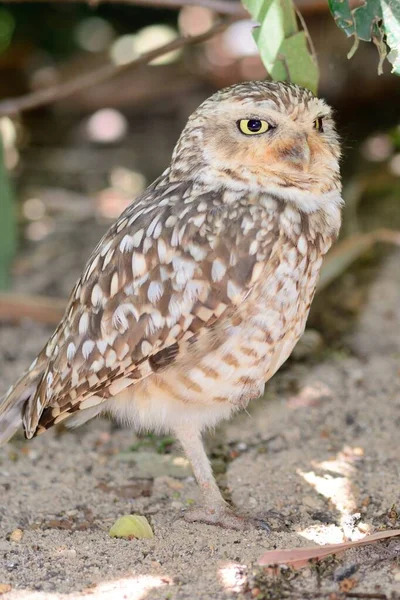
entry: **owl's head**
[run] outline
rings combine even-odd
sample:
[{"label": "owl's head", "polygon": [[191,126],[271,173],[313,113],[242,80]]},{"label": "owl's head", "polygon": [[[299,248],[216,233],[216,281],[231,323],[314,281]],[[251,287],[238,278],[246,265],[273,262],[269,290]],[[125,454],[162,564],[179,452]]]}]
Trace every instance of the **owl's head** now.
[{"label": "owl's head", "polygon": [[339,169],[340,147],[330,108],[324,101],[315,97],[310,91],[296,85],[280,82],[245,82],[218,92],[203,103],[191,116],[181,136],[174,153],[172,167],[208,181],[219,182],[223,185],[276,192],[289,197],[294,190],[307,192],[317,196],[340,190],[340,176]]}]

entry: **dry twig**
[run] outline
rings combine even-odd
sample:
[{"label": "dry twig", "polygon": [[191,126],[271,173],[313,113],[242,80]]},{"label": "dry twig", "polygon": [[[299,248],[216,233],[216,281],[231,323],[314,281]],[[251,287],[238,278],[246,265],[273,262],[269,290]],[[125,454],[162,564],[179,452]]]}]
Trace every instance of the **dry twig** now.
[{"label": "dry twig", "polygon": [[125,71],[132,70],[149,63],[154,59],[185,46],[199,44],[226,30],[238,17],[230,17],[213,25],[210,29],[203,33],[195,36],[182,36],[172,41],[146,53],[127,63],[120,65],[108,64],[70,80],[30,94],[15,98],[6,99],[0,102],[0,116],[14,116],[21,112],[38,108],[73,95],[73,94],[108,80]]}]

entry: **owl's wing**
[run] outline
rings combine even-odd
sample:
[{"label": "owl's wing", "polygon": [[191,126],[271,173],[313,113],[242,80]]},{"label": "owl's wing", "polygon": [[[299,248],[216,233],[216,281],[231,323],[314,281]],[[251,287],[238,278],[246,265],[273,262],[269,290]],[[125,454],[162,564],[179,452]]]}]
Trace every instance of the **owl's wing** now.
[{"label": "owl's wing", "polygon": [[262,253],[257,252],[260,223],[247,212],[241,216],[233,210],[231,216],[220,217],[224,205],[218,193],[195,189],[190,182],[151,186],[140,199],[126,210],[98,244],[71,295],[64,318],[39,357],[39,364],[45,364],[43,375],[25,410],[24,424],[27,437],[31,437],[78,411],[98,405],[122,390],[179,359],[189,343],[203,334],[211,325],[233,313],[249,292],[264,268],[278,233],[272,211],[269,223],[263,223]]}]

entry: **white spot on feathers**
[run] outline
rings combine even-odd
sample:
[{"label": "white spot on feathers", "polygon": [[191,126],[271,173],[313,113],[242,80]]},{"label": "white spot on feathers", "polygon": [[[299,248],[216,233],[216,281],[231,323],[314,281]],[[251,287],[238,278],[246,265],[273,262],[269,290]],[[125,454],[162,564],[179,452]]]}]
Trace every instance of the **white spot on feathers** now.
[{"label": "white spot on feathers", "polygon": [[137,322],[139,318],[139,314],[137,310],[132,303],[126,303],[120,305],[114,312],[112,319],[112,323],[115,328],[123,331],[127,330],[129,325],[127,315],[132,314]]},{"label": "white spot on feathers", "polygon": [[78,328],[79,332],[80,333],[78,334],[85,335],[88,329],[89,323],[89,316],[87,312],[84,312],[81,316],[79,322]]},{"label": "white spot on feathers", "polygon": [[298,238],[297,248],[300,253],[304,256],[307,252],[308,246],[307,241],[304,235],[300,235],[299,240]]},{"label": "white spot on feathers", "polygon": [[93,306],[97,306],[97,305],[101,304],[103,297],[103,293],[101,288],[99,284],[96,283],[93,287],[91,295],[91,301]]},{"label": "white spot on feathers", "polygon": [[132,274],[134,278],[139,277],[145,274],[147,269],[146,259],[145,258],[143,254],[134,252],[132,256]]},{"label": "white spot on feathers", "polygon": [[229,280],[227,284],[227,294],[230,300],[235,304],[241,301],[241,288],[231,280]]},{"label": "white spot on feathers", "polygon": [[222,280],[226,272],[226,267],[223,261],[219,259],[215,259],[213,262],[212,266],[211,275],[212,279],[214,282],[218,282]]},{"label": "white spot on feathers", "polygon": [[106,350],[108,343],[106,340],[98,340],[96,343],[98,349],[102,355],[103,355]]},{"label": "white spot on feathers", "polygon": [[122,253],[129,252],[133,249],[134,245],[133,237],[129,235],[125,235],[123,239],[122,239],[120,243],[119,248]]},{"label": "white spot on feathers", "polygon": [[112,367],[115,363],[117,359],[117,357],[116,352],[112,349],[110,349],[107,354],[105,363],[106,367]]},{"label": "white spot on feathers", "polygon": [[158,281],[153,281],[149,283],[148,292],[148,298],[151,303],[154,304],[162,297],[164,290],[164,286],[162,282]]},{"label": "white spot on feathers", "polygon": [[144,340],[141,345],[141,351],[143,356],[147,356],[152,350],[153,349],[151,344],[146,340]]},{"label": "white spot on feathers", "polygon": [[90,340],[88,340],[84,342],[82,346],[82,354],[85,360],[86,359],[87,359],[95,346],[95,345],[94,341]]},{"label": "white spot on feathers", "polygon": [[67,353],[66,353],[68,362],[69,361],[72,361],[76,353],[76,347],[74,343],[72,342],[70,342],[67,348]]},{"label": "white spot on feathers", "polygon": [[106,270],[105,269],[110,262],[114,254],[114,249],[110,249],[104,259],[103,265],[102,266],[102,270]]},{"label": "white spot on feathers", "polygon": [[117,294],[119,287],[119,279],[118,274],[119,273],[115,272],[112,277],[110,287],[110,296],[111,298]]},{"label": "white spot on feathers", "polygon": [[172,260],[172,264],[174,269],[176,273],[176,281],[179,285],[183,285],[193,277],[196,264],[192,260],[188,260],[178,256],[175,256]]}]

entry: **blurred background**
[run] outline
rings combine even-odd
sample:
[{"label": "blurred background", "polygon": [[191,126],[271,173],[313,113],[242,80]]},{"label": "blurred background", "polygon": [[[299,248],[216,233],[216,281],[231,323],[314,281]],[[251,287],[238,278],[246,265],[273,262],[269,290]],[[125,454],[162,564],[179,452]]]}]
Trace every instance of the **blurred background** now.
[{"label": "blurred background", "polygon": [[[171,151],[189,114],[201,101],[217,89],[242,80],[267,77],[251,35],[253,23],[245,18],[230,25],[224,32],[198,45],[182,47],[140,68],[120,68],[120,72],[64,98],[55,99],[44,106],[16,114],[9,100],[52,87],[94,71],[111,62],[120,67],[147,51],[184,35],[197,35],[209,29],[219,16],[207,6],[188,6],[175,10],[111,3],[96,7],[71,3],[31,3],[3,4],[0,8],[0,114],[0,131],[4,143],[4,170],[0,173],[1,197],[0,247],[1,287],[16,295],[0,298],[0,323],[23,323],[32,318],[52,328],[61,316],[64,302],[91,251],[112,221],[169,163]],[[400,225],[400,78],[390,74],[390,66],[386,62],[383,75],[377,75],[378,57],[374,44],[363,43],[350,61],[346,58],[352,44],[337,27],[324,1],[303,0],[298,3],[316,49],[321,73],[320,94],[334,107],[344,150],[342,167],[346,204],[342,241],[331,256],[310,320],[312,349],[328,346],[340,350],[346,349],[345,335],[362,307],[369,287],[385,254],[392,251]]]}]

